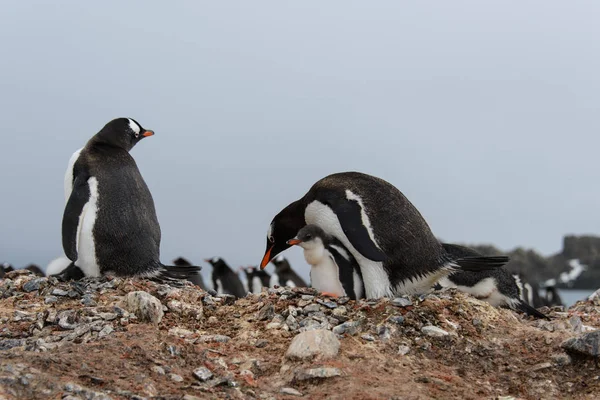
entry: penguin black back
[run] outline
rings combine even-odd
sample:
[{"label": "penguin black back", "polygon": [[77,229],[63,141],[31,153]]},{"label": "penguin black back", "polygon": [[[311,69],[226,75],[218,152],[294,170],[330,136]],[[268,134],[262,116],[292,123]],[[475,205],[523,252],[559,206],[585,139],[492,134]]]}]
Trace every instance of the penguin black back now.
[{"label": "penguin black back", "polygon": [[306,281],[297,274],[292,268],[288,260],[285,257],[281,256],[276,258],[272,261],[275,267],[275,271],[274,273],[277,277],[279,287],[280,286],[288,286],[288,282],[293,284],[296,287],[308,287]]},{"label": "penguin black back", "polygon": [[204,260],[211,264],[213,268],[212,274],[213,288],[215,291],[236,296],[238,298],[245,297],[247,293],[239,277],[222,258],[218,257]]},{"label": "penguin black back", "polygon": [[[205,291],[207,290],[206,286],[204,283],[202,275],[199,272],[198,274],[187,277],[189,281],[200,288]],[[173,261],[173,265],[177,267],[193,267],[191,262],[186,259],[182,257],[180,257],[174,260]],[[197,268],[201,268],[199,267],[194,267]]]}]

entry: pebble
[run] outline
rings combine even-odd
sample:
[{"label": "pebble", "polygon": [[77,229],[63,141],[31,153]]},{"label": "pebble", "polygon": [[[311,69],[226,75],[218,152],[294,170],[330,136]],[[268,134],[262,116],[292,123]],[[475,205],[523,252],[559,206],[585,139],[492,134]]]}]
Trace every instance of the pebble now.
[{"label": "pebble", "polygon": [[342,375],[342,371],[337,368],[324,367],[322,368],[315,368],[307,369],[296,371],[295,376],[295,380],[302,381],[314,379],[322,379],[336,377]]},{"label": "pebble", "polygon": [[403,316],[393,316],[389,318],[389,321],[398,325],[402,325],[404,323],[405,319]]},{"label": "pebble", "polygon": [[347,314],[347,308],[344,306],[340,306],[333,309],[332,314],[337,317],[344,316],[348,315]]},{"label": "pebble", "polygon": [[339,353],[340,343],[335,334],[327,330],[311,330],[300,333],[295,336],[286,352],[286,358],[294,360],[298,360],[311,359],[315,357],[322,358],[329,358],[334,357]]},{"label": "pebble", "polygon": [[309,301],[314,299],[316,297],[312,295],[302,295],[301,298],[302,300]]},{"label": "pebble", "polygon": [[421,332],[431,337],[443,337],[448,335],[450,334],[446,331],[438,327],[432,325],[428,325],[421,328]]},{"label": "pebble", "polygon": [[274,311],[274,305],[270,303],[266,303],[259,311],[258,316],[258,320],[261,321],[272,320],[275,314]]},{"label": "pebble", "polygon": [[410,351],[410,347],[406,345],[400,345],[398,348],[398,354],[403,355],[405,355],[409,353]]},{"label": "pebble", "polygon": [[193,374],[195,378],[202,382],[206,382],[207,381],[213,377],[213,373],[207,368],[205,367],[199,367],[193,371]]},{"label": "pebble", "polygon": [[289,315],[285,321],[290,330],[293,331],[297,330],[299,327],[299,325],[295,317],[291,315]]},{"label": "pebble", "polygon": [[345,334],[351,335],[355,335],[358,331],[358,327],[360,326],[360,322],[356,321],[347,321],[333,328],[333,333],[340,335]]},{"label": "pebble", "polygon": [[264,339],[260,339],[255,343],[255,347],[258,348],[263,348],[267,346],[269,342],[268,341]]},{"label": "pebble", "polygon": [[163,367],[159,366],[153,366],[152,369],[154,372],[160,375],[165,375],[165,371]]},{"label": "pebble", "polygon": [[336,302],[325,300],[317,299],[316,302],[330,309],[334,309],[337,308],[338,304]]},{"label": "pebble", "polygon": [[44,303],[47,304],[53,304],[57,302],[58,300],[59,299],[55,296],[46,296],[44,300]]},{"label": "pebble", "polygon": [[363,339],[369,341],[375,341],[375,337],[373,335],[369,334],[364,334],[360,337]]},{"label": "pebble", "polygon": [[379,336],[381,340],[386,341],[390,339],[391,337],[391,330],[388,326],[384,325],[379,325],[377,328],[377,333]]},{"label": "pebble", "polygon": [[107,324],[100,330],[98,334],[98,338],[102,338],[107,336],[111,334],[114,330],[112,326],[113,325]]},{"label": "pebble", "polygon": [[67,296],[69,292],[68,291],[57,288],[55,288],[51,293],[52,295],[59,296]]},{"label": "pebble", "polygon": [[320,310],[320,305],[318,304],[311,304],[305,307],[304,306],[303,312],[305,315],[309,315],[310,313],[319,312]]},{"label": "pebble", "polygon": [[39,278],[36,278],[25,283],[22,288],[26,292],[32,292],[40,289],[41,285],[47,281],[47,278],[43,277]]},{"label": "pebble", "polygon": [[89,307],[93,307],[97,305],[97,302],[96,302],[91,294],[86,294],[82,297],[81,301],[81,305],[82,304]]},{"label": "pebble", "polygon": [[399,297],[392,300],[392,305],[400,307],[407,307],[412,305],[413,304],[411,300],[407,298],[403,297]]},{"label": "pebble", "polygon": [[60,327],[66,330],[72,330],[76,328],[77,324],[75,323],[75,319],[76,315],[74,310],[67,310],[61,312],[57,315],[58,323],[59,327]]},{"label": "pebble", "polygon": [[185,379],[183,377],[177,374],[172,373],[168,375],[170,376],[169,377],[172,381],[177,382],[181,382]]},{"label": "pebble", "polygon": [[196,343],[211,343],[215,342],[220,343],[225,343],[229,342],[230,339],[231,341],[231,337],[224,335],[201,335],[196,341]]},{"label": "pebble", "polygon": [[162,320],[164,314],[162,305],[157,298],[144,291],[135,291],[127,294],[125,298],[126,306],[129,312],[135,314],[138,319],[143,322],[151,322],[157,324]]},{"label": "pebble", "polygon": [[285,387],[280,390],[280,393],[286,395],[299,396],[299,397],[303,396],[303,394],[297,390],[292,388],[286,387]]},{"label": "pebble", "polygon": [[569,353],[574,354],[598,358],[600,355],[600,329],[592,332],[581,335],[577,337],[571,338],[564,341],[561,345],[562,348]]}]

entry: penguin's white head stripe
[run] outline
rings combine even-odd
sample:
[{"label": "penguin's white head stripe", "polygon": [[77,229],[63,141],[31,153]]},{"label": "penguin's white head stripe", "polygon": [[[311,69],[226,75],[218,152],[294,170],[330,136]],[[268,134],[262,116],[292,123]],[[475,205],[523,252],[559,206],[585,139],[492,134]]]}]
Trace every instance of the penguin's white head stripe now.
[{"label": "penguin's white head stripe", "polygon": [[273,224],[270,224],[269,229],[268,227],[267,237],[270,242],[273,242],[273,235],[272,237],[273,231]]},{"label": "penguin's white head stripe", "polygon": [[283,262],[284,258],[283,255],[281,255],[277,257],[276,260],[278,262]]},{"label": "penguin's white head stripe", "polygon": [[128,119],[130,129],[138,136],[141,130],[140,126],[134,121],[132,119]]},{"label": "penguin's white head stripe", "polygon": [[213,263],[215,263],[219,261],[221,259],[218,257],[214,257],[212,260]]}]

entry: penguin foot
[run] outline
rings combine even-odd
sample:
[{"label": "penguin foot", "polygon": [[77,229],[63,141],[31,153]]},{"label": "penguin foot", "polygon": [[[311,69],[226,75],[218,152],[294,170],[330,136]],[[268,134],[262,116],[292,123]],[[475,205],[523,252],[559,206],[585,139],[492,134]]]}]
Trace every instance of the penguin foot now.
[{"label": "penguin foot", "polygon": [[321,292],[320,294],[324,296],[326,296],[334,298],[339,298],[339,295],[329,292]]}]

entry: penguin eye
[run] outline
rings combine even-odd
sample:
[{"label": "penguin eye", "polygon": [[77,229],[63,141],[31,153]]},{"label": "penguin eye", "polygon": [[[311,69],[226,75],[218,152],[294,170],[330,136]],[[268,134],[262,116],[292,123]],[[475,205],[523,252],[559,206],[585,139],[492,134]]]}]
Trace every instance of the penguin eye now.
[{"label": "penguin eye", "polygon": [[307,240],[309,240],[313,237],[312,236],[311,234],[307,234],[306,237]]},{"label": "penguin eye", "polygon": [[139,136],[139,132],[134,132],[135,139],[136,138],[140,137]]},{"label": "penguin eye", "polygon": [[273,242],[275,241],[273,236],[272,235],[268,237],[268,239],[271,243],[275,243]]}]

